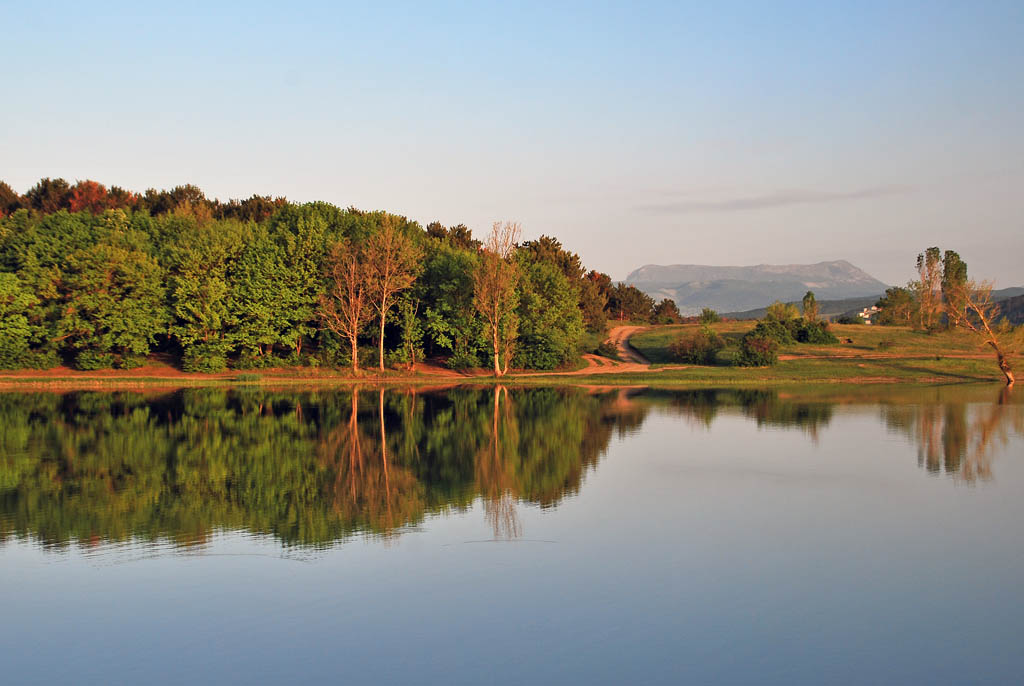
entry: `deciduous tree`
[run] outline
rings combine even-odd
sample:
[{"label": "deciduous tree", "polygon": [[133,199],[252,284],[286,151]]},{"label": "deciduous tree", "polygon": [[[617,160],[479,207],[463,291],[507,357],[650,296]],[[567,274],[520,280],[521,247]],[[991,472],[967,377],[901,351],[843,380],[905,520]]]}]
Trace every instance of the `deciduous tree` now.
[{"label": "deciduous tree", "polygon": [[364,251],[364,257],[366,261],[368,292],[371,304],[377,312],[379,319],[379,370],[384,371],[384,331],[388,312],[394,304],[396,294],[411,287],[421,269],[422,250],[413,241],[411,237],[402,231],[397,218],[386,215],[379,230],[367,241]]},{"label": "deciduous tree", "polygon": [[812,323],[817,321],[819,312],[819,308],[813,291],[808,291],[805,295],[802,300],[803,316],[805,320]]},{"label": "deciduous tree", "polygon": [[505,222],[494,222],[491,233],[485,241],[480,261],[474,273],[474,304],[488,325],[492,345],[495,376],[502,376],[507,370],[518,328],[516,313],[518,302],[516,289],[519,279],[519,272],[513,257],[521,229],[519,223]]},{"label": "deciduous tree", "polygon": [[963,266],[963,280],[958,277],[957,271],[947,284],[945,310],[951,325],[971,332],[980,337],[984,345],[990,346],[996,354],[998,365],[1005,378],[1007,386],[1012,386],[1016,381],[1005,350],[1001,346],[999,330],[995,323],[998,313],[998,308],[992,300],[992,286],[988,283],[979,284],[966,278],[966,265]]},{"label": "deciduous tree", "polygon": [[351,347],[351,365],[353,373],[358,374],[358,337],[365,324],[369,321],[371,313],[367,290],[367,268],[357,246],[345,241],[338,241],[329,246],[325,261],[324,274],[327,288],[320,298],[319,314],[324,326],[338,335],[347,339]]}]

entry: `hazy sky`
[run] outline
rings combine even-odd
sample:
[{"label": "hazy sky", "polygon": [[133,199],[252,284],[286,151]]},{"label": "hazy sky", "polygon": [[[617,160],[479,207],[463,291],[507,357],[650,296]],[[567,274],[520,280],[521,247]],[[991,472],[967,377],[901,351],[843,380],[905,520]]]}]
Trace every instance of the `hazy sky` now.
[{"label": "hazy sky", "polygon": [[590,266],[620,278],[645,263],[758,264],[848,259],[884,281],[900,284],[910,278],[915,254],[929,245],[958,249],[975,277],[994,279],[999,286],[1024,285],[1024,2],[925,2],[463,3],[197,3],[4,2],[0,59],[6,67],[0,113],[0,177],[22,193],[42,176],[97,180],[138,190],[192,183],[223,199],[260,193],[394,211],[420,221],[464,222],[479,233],[498,219],[520,220],[527,238],[555,234]]}]

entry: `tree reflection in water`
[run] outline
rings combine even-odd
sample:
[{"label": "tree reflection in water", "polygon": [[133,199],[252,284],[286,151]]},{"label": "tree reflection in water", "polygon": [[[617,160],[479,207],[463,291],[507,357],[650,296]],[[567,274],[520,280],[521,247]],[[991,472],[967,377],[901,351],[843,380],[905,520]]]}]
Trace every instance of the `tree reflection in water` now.
[{"label": "tree reflection in water", "polygon": [[1024,405],[1013,403],[1012,388],[1003,386],[992,403],[970,402],[960,397],[941,403],[925,403],[906,405],[892,405],[883,407],[883,418],[890,429],[909,436],[917,443],[919,464],[932,474],[946,473],[968,483],[992,478],[992,456],[995,448],[1005,446],[1013,435],[1024,435]]},{"label": "tree reflection in water", "polygon": [[[745,416],[760,426],[799,429],[815,441],[841,404],[876,408],[878,401],[796,401],[771,391],[727,390],[665,391],[627,389],[517,388],[496,387],[487,389],[405,390],[353,390],[293,393],[254,389],[193,389],[165,395],[85,392],[64,394],[0,393],[0,540],[27,536],[48,546],[89,545],[133,540],[169,542],[185,548],[206,542],[219,530],[271,536],[288,546],[322,547],[359,535],[391,537],[433,515],[464,511],[478,501],[497,540],[522,536],[521,503],[548,509],[575,495],[614,437],[638,431],[652,410],[682,417],[701,427],[710,427],[721,414]],[[968,481],[990,478],[992,450],[1023,430],[1024,407],[1004,389],[996,402],[966,402],[958,391],[933,397],[904,396],[882,405],[885,424],[917,442],[923,467]]]}]

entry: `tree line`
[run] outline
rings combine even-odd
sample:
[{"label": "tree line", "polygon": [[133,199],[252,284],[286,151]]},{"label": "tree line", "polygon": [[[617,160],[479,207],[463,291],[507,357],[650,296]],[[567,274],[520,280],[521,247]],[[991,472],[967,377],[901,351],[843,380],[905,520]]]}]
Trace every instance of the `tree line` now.
[{"label": "tree line", "polygon": [[[518,224],[497,222],[481,241],[464,225],[420,224],[389,212],[339,208],[324,202],[297,204],[265,195],[225,202],[208,198],[194,185],[137,193],[87,180],[75,183],[46,178],[21,195],[0,181],[0,368],[48,368],[64,363],[83,369],[136,367],[152,352],[170,355],[186,370],[209,372],[286,365],[377,367],[412,365],[429,355],[457,368],[491,366],[499,376],[511,367],[553,369],[577,358],[587,331],[603,333],[608,318],[653,318],[656,307],[649,297],[630,285],[614,284],[608,275],[585,269],[579,257],[550,236],[521,242]],[[662,312],[676,310],[674,304],[661,303]]]}]

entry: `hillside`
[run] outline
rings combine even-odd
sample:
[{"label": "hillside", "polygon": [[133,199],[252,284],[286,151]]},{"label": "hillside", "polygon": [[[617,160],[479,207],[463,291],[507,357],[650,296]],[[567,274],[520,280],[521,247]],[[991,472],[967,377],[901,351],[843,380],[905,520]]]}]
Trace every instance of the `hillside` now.
[{"label": "hillside", "polygon": [[[1024,324],[1024,295],[1017,295],[999,301],[1000,313],[1008,318],[1011,323],[1015,325]],[[1024,290],[1024,289],[1005,289],[1008,290]]]},{"label": "hillside", "polygon": [[631,272],[625,281],[657,299],[672,298],[683,314],[694,314],[707,307],[723,312],[735,312],[763,307],[776,300],[797,301],[809,290],[813,290],[819,300],[834,300],[869,297],[876,298],[888,288],[885,284],[845,260],[804,265],[709,266],[705,265],[647,265]]}]

